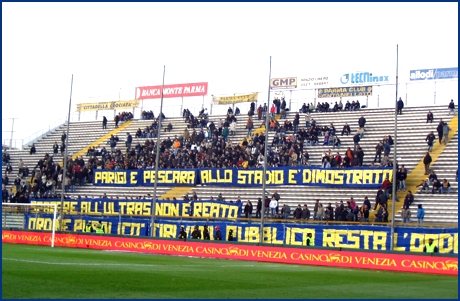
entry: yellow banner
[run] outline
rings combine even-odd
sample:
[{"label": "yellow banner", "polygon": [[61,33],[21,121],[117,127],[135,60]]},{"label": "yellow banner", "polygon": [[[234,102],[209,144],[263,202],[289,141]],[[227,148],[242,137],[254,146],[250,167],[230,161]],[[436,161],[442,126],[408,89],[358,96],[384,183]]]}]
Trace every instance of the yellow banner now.
[{"label": "yellow banner", "polygon": [[121,110],[138,108],[140,105],[140,100],[127,100],[125,101],[118,101],[106,102],[86,103],[76,104],[76,111],[79,112],[93,111],[108,110]]},{"label": "yellow banner", "polygon": [[224,104],[231,104],[243,102],[257,102],[258,98],[258,93],[253,93],[251,94],[241,95],[227,96],[215,97],[214,101],[216,101],[219,105]]}]

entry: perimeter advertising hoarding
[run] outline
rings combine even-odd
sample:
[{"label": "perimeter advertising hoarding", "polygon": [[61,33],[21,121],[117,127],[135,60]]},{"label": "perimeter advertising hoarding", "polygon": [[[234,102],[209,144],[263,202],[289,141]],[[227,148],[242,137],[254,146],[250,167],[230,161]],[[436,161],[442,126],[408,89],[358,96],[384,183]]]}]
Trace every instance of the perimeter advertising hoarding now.
[{"label": "perimeter advertising hoarding", "polygon": [[451,79],[458,78],[458,67],[454,67],[452,68],[441,68],[425,69],[411,70],[410,73],[410,81],[431,80],[436,80]]},{"label": "perimeter advertising hoarding", "polygon": [[[164,240],[144,238],[103,236],[75,234],[67,234],[55,233],[55,246],[62,247],[85,248],[146,253],[228,259],[298,264],[379,270],[452,275],[458,276],[458,258],[417,255],[343,251],[307,248],[270,247],[266,246],[241,245],[207,242],[209,243],[191,241],[175,240]],[[52,233],[2,230],[2,242],[39,245],[50,245]]]},{"label": "perimeter advertising hoarding", "polygon": [[[208,89],[208,82],[199,82],[201,83],[178,84],[168,85],[164,85],[163,94],[164,98],[184,97],[199,96],[203,96],[207,95]],[[161,91],[162,85],[152,86],[136,87],[136,98],[141,100],[144,99],[156,99],[161,98],[162,94]]]}]

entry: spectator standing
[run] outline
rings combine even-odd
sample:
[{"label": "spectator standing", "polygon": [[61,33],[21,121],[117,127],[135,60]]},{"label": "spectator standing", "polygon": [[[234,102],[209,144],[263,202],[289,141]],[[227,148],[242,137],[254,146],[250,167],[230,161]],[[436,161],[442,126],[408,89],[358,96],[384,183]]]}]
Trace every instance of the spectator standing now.
[{"label": "spectator standing", "polygon": [[133,139],[130,133],[127,133],[126,143],[126,147],[129,148],[131,148],[132,141]]},{"label": "spectator standing", "polygon": [[192,239],[201,239],[201,237],[202,239],[201,232],[198,228],[198,226],[195,226],[193,232],[191,233]]},{"label": "spectator standing", "polygon": [[208,227],[208,225],[204,225],[203,234],[203,239],[206,240],[210,240],[210,235]]},{"label": "spectator standing", "polygon": [[266,195],[264,202],[264,216],[267,217],[269,216],[270,212],[270,200]]},{"label": "spectator standing", "polygon": [[102,127],[102,129],[107,129],[107,120],[106,116],[103,116]]},{"label": "spectator standing", "polygon": [[397,173],[397,177],[399,181],[399,184],[398,191],[401,190],[406,191],[406,185],[407,171],[404,167],[404,165],[403,164],[401,168]]},{"label": "spectator standing", "polygon": [[418,224],[423,224],[423,222],[425,214],[424,207],[423,209],[422,204],[418,204],[417,214]]},{"label": "spectator standing", "polygon": [[376,163],[377,162],[377,158],[378,156],[378,161],[380,164],[381,162],[381,157],[383,149],[383,145],[382,141],[379,141],[375,148],[375,152],[374,163]]},{"label": "spectator standing", "polygon": [[290,214],[290,212],[291,210],[289,205],[285,204],[284,203],[282,210],[283,217],[284,219],[288,219]]},{"label": "spectator standing", "polygon": [[318,199],[315,201],[314,210],[314,214],[313,219],[315,220],[317,219],[318,211],[319,204],[319,200]]},{"label": "spectator standing", "polygon": [[299,203],[297,207],[294,211],[293,214],[294,219],[299,220],[300,220],[302,216],[302,211],[301,206]]},{"label": "spectator standing", "polygon": [[250,136],[251,134],[251,132],[254,126],[253,127],[253,122],[251,117],[249,117],[246,125],[246,129],[248,130],[247,135]]},{"label": "spectator standing", "polygon": [[269,204],[270,209],[271,213],[271,216],[272,218],[275,217],[276,209],[278,206],[278,201],[274,198],[276,197],[272,197],[272,199]]},{"label": "spectator standing", "polygon": [[183,239],[185,241],[187,237],[187,233],[182,225],[180,228],[180,232],[178,236],[179,239]]},{"label": "spectator standing", "polygon": [[402,97],[400,97],[397,103],[397,114],[402,115],[402,110],[404,107],[404,103],[401,98]]},{"label": "spectator standing", "polygon": [[307,204],[306,204],[304,205],[303,206],[301,218],[304,219],[309,220],[310,218],[310,208],[309,210]]},{"label": "spectator standing", "polygon": [[66,134],[64,130],[63,133],[61,136],[61,142],[64,144],[66,140],[67,135]]},{"label": "spectator standing", "polygon": [[439,142],[441,145],[443,134],[443,129],[444,123],[441,118],[440,121],[437,127],[438,136]]},{"label": "spectator standing", "polygon": [[359,128],[363,128],[364,129],[366,122],[366,120],[363,115],[359,118],[358,122]]},{"label": "spectator standing", "polygon": [[324,219],[325,211],[323,206],[320,202],[318,205],[317,218],[318,220],[322,220]]},{"label": "spectator standing", "polygon": [[221,227],[217,226],[216,225],[215,230],[214,240],[222,240],[222,235],[220,229],[220,228]]},{"label": "spectator standing", "polygon": [[448,123],[444,123],[443,126],[443,134],[442,132],[443,136],[444,144],[446,145],[447,143],[449,131],[452,129],[446,124]]},{"label": "spectator standing", "polygon": [[428,134],[425,140],[427,142],[428,148],[428,152],[431,152],[433,148],[434,142],[435,139],[436,141],[436,138],[432,130],[430,133],[431,134]]},{"label": "spectator standing", "polygon": [[369,222],[369,216],[370,212],[369,210],[370,206],[364,205],[362,212],[363,217],[365,222]]},{"label": "spectator standing", "polygon": [[261,217],[262,203],[261,198],[258,198],[258,201],[256,209],[256,216],[254,217],[259,218]]},{"label": "spectator standing", "polygon": [[280,196],[277,191],[276,189],[272,195],[272,199],[274,197],[277,202],[276,211],[277,214],[279,209],[278,208],[279,204]]},{"label": "spectator standing", "polygon": [[429,238],[428,242],[429,243],[424,246],[423,252],[428,253],[436,253],[438,252],[438,248],[437,247],[434,243],[432,238]]},{"label": "spectator standing", "polygon": [[248,200],[244,208],[244,210],[245,218],[249,218],[252,217],[253,207],[253,206],[250,200]]},{"label": "spectator standing", "polygon": [[410,218],[411,214],[410,209],[404,205],[402,210],[401,211],[401,217],[403,221],[403,223],[410,222]]},{"label": "spectator standing", "polygon": [[432,159],[429,153],[430,152],[426,152],[426,154],[423,160],[425,167],[425,175],[428,175],[430,166],[430,164],[432,161]]},{"label": "spectator standing", "polygon": [[306,242],[307,246],[314,246],[314,241],[312,237],[312,233],[308,233],[307,236]]},{"label": "spectator standing", "polygon": [[452,99],[448,106],[449,110],[449,114],[447,115],[450,115],[452,113],[455,117],[455,105],[453,99]]}]

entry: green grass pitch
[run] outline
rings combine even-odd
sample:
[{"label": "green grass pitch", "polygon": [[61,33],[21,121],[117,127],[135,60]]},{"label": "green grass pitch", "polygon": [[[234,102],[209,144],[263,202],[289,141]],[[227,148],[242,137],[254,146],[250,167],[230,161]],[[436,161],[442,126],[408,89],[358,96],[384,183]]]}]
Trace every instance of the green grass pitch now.
[{"label": "green grass pitch", "polygon": [[347,299],[375,298],[380,299],[396,298],[401,299],[458,299],[458,277],[450,276],[389,272],[381,271],[298,265],[184,257],[63,248],[55,248],[40,246],[8,244],[2,243],[2,299],[15,298],[99,298],[110,299],[114,298],[143,299],[195,298],[204,299],[216,298],[223,299],[287,299],[291,298],[308,299],[318,298]]}]

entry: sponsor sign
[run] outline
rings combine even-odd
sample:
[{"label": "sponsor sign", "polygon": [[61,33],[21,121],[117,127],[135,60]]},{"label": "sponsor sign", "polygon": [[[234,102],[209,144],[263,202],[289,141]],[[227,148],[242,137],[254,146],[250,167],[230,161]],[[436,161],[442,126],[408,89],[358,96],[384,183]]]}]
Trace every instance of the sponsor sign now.
[{"label": "sponsor sign", "polygon": [[324,87],[330,87],[331,85],[329,82],[329,77],[327,76],[320,76],[318,77],[300,77],[299,80],[299,87],[302,88],[312,88],[312,89]]},{"label": "sponsor sign", "polygon": [[[102,236],[94,235],[55,233],[55,246],[62,247],[87,248],[102,250],[111,250],[173,255],[258,261],[297,264],[380,270],[441,274],[458,276],[458,258],[429,256],[423,255],[395,254],[375,252],[359,252],[317,249],[313,248],[298,248],[226,244],[211,242],[151,239],[146,238]],[[49,245],[51,241],[51,233],[20,231],[2,230],[2,242],[41,245]]]},{"label": "sponsor sign", "polygon": [[254,93],[250,94],[240,95],[226,96],[214,97],[213,101],[220,105],[223,104],[231,104],[245,102],[257,102],[258,98],[258,93]]},{"label": "sponsor sign", "polygon": [[[180,84],[168,85],[164,85],[163,94],[164,98],[184,97],[199,96],[203,96],[207,95],[208,89],[208,82],[202,82],[200,83]],[[161,90],[162,86],[161,85],[157,86],[152,86],[136,87],[137,91],[136,94],[138,99],[154,99],[161,98]]]},{"label": "sponsor sign", "polygon": [[118,101],[106,102],[88,103],[84,103],[76,104],[76,111],[79,112],[93,111],[108,110],[119,110],[134,109],[139,107],[140,105],[140,101],[138,100],[130,100],[126,101]]},{"label": "sponsor sign", "polygon": [[411,70],[410,73],[410,81],[430,80],[434,80],[451,79],[458,78],[458,67],[453,67],[455,68],[447,68],[427,69]]},{"label": "sponsor sign", "polygon": [[318,98],[333,98],[346,97],[367,96],[371,96],[372,94],[372,86],[357,86],[353,87],[348,87],[328,88],[324,88],[318,89]]},{"label": "sponsor sign", "polygon": [[339,82],[342,85],[346,86],[367,85],[371,84],[374,85],[390,84],[390,76],[376,73],[368,72],[357,72],[355,73],[346,73],[341,76]]},{"label": "sponsor sign", "polygon": [[[310,167],[279,167],[277,168],[268,168],[266,174],[263,173],[263,169],[222,169],[212,168],[190,169],[160,169],[158,172],[157,184],[161,186],[195,186],[195,184],[225,186],[239,186],[254,187],[263,185],[263,178],[265,175],[266,181],[266,185],[270,186],[283,185],[296,185],[319,186],[358,188],[379,188],[386,177],[392,178],[392,168],[371,168],[365,167],[349,169],[330,169]],[[116,171],[108,170],[94,170],[93,185],[100,186],[152,186],[155,182],[155,170],[151,169],[143,170],[120,170]]]},{"label": "sponsor sign", "polygon": [[270,82],[270,87],[272,90],[281,89],[293,89],[297,88],[297,77],[287,77],[285,78],[272,78]]}]

